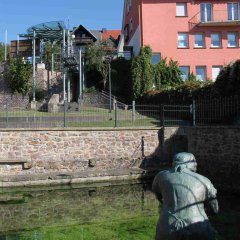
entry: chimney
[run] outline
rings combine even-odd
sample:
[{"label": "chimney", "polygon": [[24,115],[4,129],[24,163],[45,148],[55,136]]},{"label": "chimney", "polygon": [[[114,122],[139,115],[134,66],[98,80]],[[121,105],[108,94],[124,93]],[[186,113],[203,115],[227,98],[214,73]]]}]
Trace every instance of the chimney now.
[{"label": "chimney", "polygon": [[106,28],[102,28],[102,31],[100,32],[105,33],[107,32],[107,29]]}]

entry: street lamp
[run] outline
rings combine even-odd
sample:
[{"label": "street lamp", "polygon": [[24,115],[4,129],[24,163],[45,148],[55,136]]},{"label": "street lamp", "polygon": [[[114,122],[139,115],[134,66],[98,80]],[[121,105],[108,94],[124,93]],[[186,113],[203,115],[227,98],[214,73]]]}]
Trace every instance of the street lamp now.
[{"label": "street lamp", "polygon": [[112,56],[107,56],[106,55],[105,60],[108,65],[109,81],[109,112],[111,112],[112,108],[112,98],[111,83],[111,66]]}]

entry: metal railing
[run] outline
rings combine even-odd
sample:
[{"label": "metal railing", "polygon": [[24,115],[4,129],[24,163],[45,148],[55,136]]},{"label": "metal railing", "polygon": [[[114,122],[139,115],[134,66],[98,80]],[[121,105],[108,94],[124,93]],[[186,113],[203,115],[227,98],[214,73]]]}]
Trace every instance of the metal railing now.
[{"label": "metal railing", "polygon": [[52,105],[46,103],[42,105],[38,106],[38,110],[33,110],[25,108],[4,104],[4,108],[0,109],[0,128],[53,128],[72,127],[76,128],[87,127],[147,127],[174,126],[188,126],[211,125],[223,125],[240,124],[240,101],[239,96],[231,96],[233,97],[213,98],[203,98],[192,102],[192,104],[178,105],[171,104],[149,105],[141,105],[137,104],[133,101],[130,105],[119,103],[117,101],[113,102],[113,108],[109,112],[109,104],[104,104],[92,106],[84,106],[79,103],[70,103],[64,102]]},{"label": "metal railing", "polygon": [[199,12],[192,17],[189,21],[189,27],[190,29],[199,24],[207,25],[210,24],[216,25],[217,24],[235,25],[240,23],[240,16],[238,12],[230,12],[227,10],[214,10],[209,14]]}]

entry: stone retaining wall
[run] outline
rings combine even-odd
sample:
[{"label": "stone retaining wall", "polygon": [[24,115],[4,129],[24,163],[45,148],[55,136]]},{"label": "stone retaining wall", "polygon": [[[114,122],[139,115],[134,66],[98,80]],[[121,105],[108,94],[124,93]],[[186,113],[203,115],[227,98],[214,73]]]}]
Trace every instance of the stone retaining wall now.
[{"label": "stone retaining wall", "polygon": [[[139,166],[142,156],[157,155],[156,149],[159,144],[158,133],[159,129],[150,129],[144,130],[138,129],[132,130],[128,129],[122,130],[121,129],[115,130],[111,129],[103,130],[81,130],[77,129],[69,130],[64,130],[59,130],[5,130],[0,131],[0,173],[1,177],[6,179],[10,176],[14,176],[15,178],[19,175],[40,174],[47,174],[59,172],[62,174],[71,174],[91,169],[95,171],[99,171],[111,169],[119,169]],[[24,164],[21,163],[21,159],[29,162],[25,165],[30,167],[24,169]],[[5,160],[13,161],[11,164],[6,164]],[[13,163],[14,159],[17,162]]]},{"label": "stone retaining wall", "polygon": [[240,180],[239,176],[240,172],[240,126],[220,126],[218,127],[196,127],[188,129],[188,151],[193,153],[196,157],[198,162],[198,171],[211,179],[211,181],[218,185],[227,190],[228,189],[232,191],[235,190],[239,192],[240,188]]}]

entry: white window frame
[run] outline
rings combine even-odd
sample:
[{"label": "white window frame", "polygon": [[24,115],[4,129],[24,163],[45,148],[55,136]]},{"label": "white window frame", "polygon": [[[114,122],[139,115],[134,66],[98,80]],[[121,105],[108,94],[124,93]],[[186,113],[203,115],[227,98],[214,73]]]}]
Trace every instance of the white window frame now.
[{"label": "white window frame", "polygon": [[[205,48],[205,37],[204,33],[196,32],[194,35],[194,48]],[[202,45],[200,45],[196,44],[200,41],[197,41],[196,37],[198,36],[202,36]]]},{"label": "white window frame", "polygon": [[[228,44],[228,48],[237,48],[239,46],[238,39],[238,33],[236,32],[228,32],[227,35]],[[230,37],[229,39],[230,35],[235,36],[235,44],[233,45],[231,44],[231,40]]]},{"label": "white window frame", "polygon": [[179,17],[186,17],[187,15],[187,4],[186,2],[182,2],[180,3],[176,3],[176,16]]},{"label": "white window frame", "polygon": [[[239,3],[237,2],[230,2],[227,4],[228,12],[228,20],[230,21],[239,20]],[[235,6],[237,5],[237,15],[235,11]],[[230,13],[229,11],[230,9]]]},{"label": "white window frame", "polygon": [[[183,81],[185,81],[189,79],[190,71],[190,66],[179,66],[179,69],[185,74],[181,74],[181,79],[182,77]],[[182,70],[183,68],[187,69],[187,72]]]},{"label": "white window frame", "polygon": [[[206,81],[207,77],[207,76],[206,73],[207,75],[206,66],[196,66],[196,80],[201,81]],[[198,75],[197,71],[199,70],[204,70],[204,73],[202,78],[199,78]]]},{"label": "white window frame", "polygon": [[[177,39],[178,41],[178,48],[189,48],[189,37],[188,33],[184,32],[178,32],[178,39]],[[179,39],[181,37],[186,38],[184,39],[183,40]],[[182,43],[186,43],[185,45],[181,45],[181,41]]]},{"label": "white window frame", "polygon": [[217,77],[217,75],[215,78],[214,74],[215,76],[213,69],[217,69],[218,67],[219,71],[218,74],[219,74],[222,68],[222,66],[217,65],[215,66],[216,65],[212,66],[212,81],[215,82]]},{"label": "white window frame", "polygon": [[[212,3],[200,3],[200,14],[201,22],[208,22],[213,20],[213,7]],[[211,10],[210,15],[209,17],[208,6],[211,6]],[[204,9],[202,13],[202,5]]]},{"label": "white window frame", "polygon": [[[211,33],[211,48],[221,48],[222,46],[222,38],[221,33]],[[218,40],[219,44],[217,45],[214,44],[214,43],[214,36],[218,36],[219,38],[219,42]]]}]

